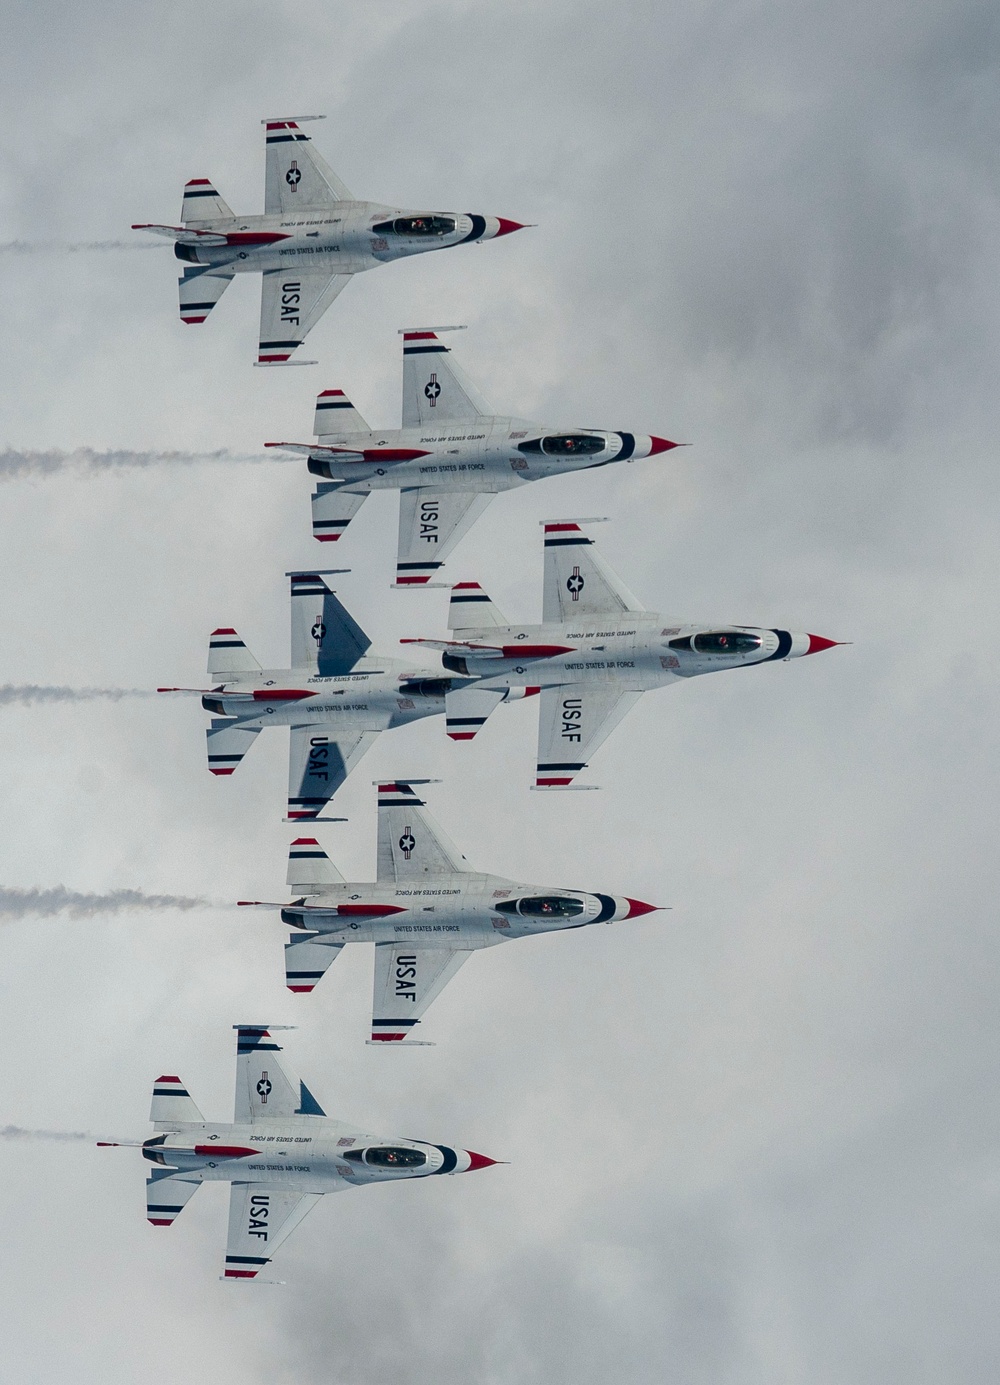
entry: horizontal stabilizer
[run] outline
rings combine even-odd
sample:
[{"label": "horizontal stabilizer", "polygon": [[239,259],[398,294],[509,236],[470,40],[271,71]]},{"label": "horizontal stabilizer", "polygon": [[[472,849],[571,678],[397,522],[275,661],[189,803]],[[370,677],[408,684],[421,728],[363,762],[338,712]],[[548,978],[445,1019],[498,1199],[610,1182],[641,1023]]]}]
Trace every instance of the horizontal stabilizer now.
[{"label": "horizontal stabilizer", "polygon": [[153,1088],[150,1115],[150,1119],[158,1129],[173,1128],[178,1125],[204,1122],[204,1117],[189,1095],[183,1082],[176,1075],[166,1075],[156,1079]]},{"label": "horizontal stabilizer", "polygon": [[146,1186],[147,1220],[154,1226],[170,1226],[187,1204],[201,1185],[199,1181],[186,1180],[165,1172],[155,1172],[147,1179]]},{"label": "horizontal stabilizer", "polygon": [[341,942],[324,941],[325,935],[320,932],[306,935],[292,935],[289,943],[285,945],[286,987],[293,992],[306,994],[312,991],[338,956],[343,946]]},{"label": "horizontal stabilizer", "polygon": [[241,674],[256,674],[261,671],[261,667],[234,628],[218,628],[211,633],[209,642],[208,675],[214,682],[226,682]]},{"label": "horizontal stabilizer", "polygon": [[207,273],[201,270],[186,270],[178,281],[180,317],[183,323],[196,325],[204,323],[212,309],[218,302],[234,276],[226,273]]},{"label": "horizontal stabilizer", "polygon": [[494,628],[508,626],[508,622],[478,582],[462,582],[452,587],[448,619],[448,628],[453,631]]},{"label": "horizontal stabilizer", "polygon": [[212,718],[211,727],[206,731],[208,764],[209,771],[218,776],[227,776],[232,774],[252,745],[259,732],[259,728],[246,728],[235,725],[227,719]]},{"label": "horizontal stabilizer", "polygon": [[315,838],[298,838],[290,845],[287,878],[287,883],[295,894],[311,894],[318,893],[328,886],[344,883],[344,879]]},{"label": "horizontal stabilizer", "polygon": [[334,542],[340,538],[367,497],[344,491],[333,485],[320,484],[311,498],[313,538],[322,542]]},{"label": "horizontal stabilizer", "polygon": [[199,225],[222,220],[234,220],[234,213],[208,179],[192,179],[185,185],[182,203],[181,220],[187,224]]},{"label": "horizontal stabilizer", "polygon": [[446,734],[455,741],[470,741],[477,735],[492,712],[505,698],[506,690],[481,689],[473,685],[450,691],[445,695],[446,713]]},{"label": "horizontal stabilizer", "polygon": [[331,389],[321,392],[317,397],[315,411],[313,432],[318,437],[338,436],[342,434],[359,433],[370,433],[370,427],[358,410],[353,405],[343,390]]}]

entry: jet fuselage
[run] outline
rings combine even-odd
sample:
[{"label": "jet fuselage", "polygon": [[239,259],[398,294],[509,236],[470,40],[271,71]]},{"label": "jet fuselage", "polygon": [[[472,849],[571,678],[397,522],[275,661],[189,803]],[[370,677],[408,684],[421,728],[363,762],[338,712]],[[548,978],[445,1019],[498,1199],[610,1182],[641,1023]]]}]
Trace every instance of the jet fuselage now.
[{"label": "jet fuselage", "polygon": [[324,676],[293,670],[265,670],[226,681],[202,697],[203,707],[219,716],[236,718],[234,723],[248,730],[277,725],[307,725],[311,720],[335,725],[342,720],[346,729],[363,723],[372,730],[391,729],[443,711],[445,693],[462,680],[434,675],[433,671],[416,669],[395,659],[364,658],[346,675]]},{"label": "jet fuselage", "polygon": [[654,612],[628,612],[614,615],[588,616],[577,622],[460,631],[456,652],[444,652],[443,663],[449,671],[477,679],[481,688],[540,687],[585,683],[610,684],[642,692],[697,675],[801,656],[829,646],[832,642],[815,636],[776,629],[670,623]]},{"label": "jet fuselage", "polygon": [[344,883],[324,886],[321,894],[313,894],[281,910],[282,921],[297,928],[323,933],[332,943],[367,942],[472,951],[514,938],[631,918],[651,911],[653,907],[629,898],[553,887],[521,884],[499,876],[464,871],[450,876],[434,875],[415,882]]},{"label": "jet fuselage", "polygon": [[251,1124],[186,1124],[177,1130],[159,1134],[142,1143],[143,1158],[160,1167],[180,1172],[186,1180],[254,1183],[291,1190],[322,1193],[398,1180],[469,1171],[496,1162],[468,1151],[395,1137],[382,1138],[359,1130],[344,1123],[320,1117],[292,1118]]},{"label": "jet fuselage", "polygon": [[[539,479],[631,459],[642,459],[676,445],[654,436],[588,429],[551,427],[510,416],[485,416],[472,420],[403,429],[323,435],[323,445],[310,449],[308,468],[317,477],[340,483],[339,488],[357,493],[408,487],[435,487],[445,490],[497,492]],[[426,501],[428,511],[433,509],[433,496]],[[428,519],[429,531],[433,533],[434,519]]]},{"label": "jet fuselage", "polygon": [[[249,216],[187,224],[174,248],[177,258],[194,265],[225,269],[227,273],[289,271],[299,268],[323,266],[331,273],[350,275],[420,253],[495,238],[521,228],[518,222],[476,214],[416,212],[364,201],[340,201],[330,207],[306,209],[296,214]],[[297,302],[283,305],[297,309]],[[284,296],[294,297],[294,288]]]}]

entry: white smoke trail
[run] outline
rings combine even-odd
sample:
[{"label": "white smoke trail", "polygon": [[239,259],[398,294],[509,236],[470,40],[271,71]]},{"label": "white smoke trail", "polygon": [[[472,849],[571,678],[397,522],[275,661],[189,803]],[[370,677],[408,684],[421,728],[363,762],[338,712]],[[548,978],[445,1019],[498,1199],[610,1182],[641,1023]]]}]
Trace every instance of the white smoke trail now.
[{"label": "white smoke trail", "polygon": [[90,474],[156,466],[186,466],[209,463],[241,464],[280,460],[287,461],[288,457],[269,457],[263,454],[237,454],[225,449],[201,453],[178,451],[139,451],[119,450],[97,451],[86,447],[69,451],[56,449],[33,451],[9,449],[0,451],[0,481],[31,475],[46,476],[69,470]]},{"label": "white smoke trail", "polygon": [[71,891],[61,885],[46,889],[16,889],[0,888],[0,919],[9,920],[32,916],[51,917],[62,913],[75,918],[88,918],[100,915],[142,910],[189,910],[197,908],[227,908],[231,906],[205,898],[168,895],[149,895],[137,890],[121,889],[102,894]]},{"label": "white smoke trail", "polygon": [[114,252],[140,250],[144,251],[162,249],[168,245],[172,246],[171,242],[126,241],[112,240],[71,242],[57,241],[36,241],[15,240],[0,243],[0,254],[26,255],[45,254],[59,254],[89,252]]},{"label": "white smoke trail", "polygon": [[0,1127],[0,1139],[6,1140],[29,1141],[43,1140],[64,1142],[69,1141],[84,1141],[91,1140],[95,1138],[86,1132],[69,1132],[29,1129],[11,1125]]},{"label": "white smoke trail", "polygon": [[118,701],[131,698],[153,698],[159,696],[155,691],[143,689],[107,688],[88,687],[76,688],[61,686],[0,684],[0,707],[11,705],[34,705],[44,703],[57,703],[102,700]]}]

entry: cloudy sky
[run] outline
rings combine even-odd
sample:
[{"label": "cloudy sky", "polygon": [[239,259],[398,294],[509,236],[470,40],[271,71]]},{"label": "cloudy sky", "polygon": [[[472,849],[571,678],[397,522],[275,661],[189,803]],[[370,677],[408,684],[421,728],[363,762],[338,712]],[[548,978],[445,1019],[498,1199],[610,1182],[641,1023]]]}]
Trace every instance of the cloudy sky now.
[{"label": "cloudy sky", "polygon": [[[451,580],[479,577],[513,619],[540,612],[539,518],[602,514],[601,550],[645,605],[674,617],[804,628],[852,644],[819,657],[648,695],[592,762],[597,794],[532,795],[535,705],[502,709],[471,748],[449,744],[437,719],[382,739],[340,797],[350,822],[324,829],[323,843],[349,877],[374,871],[374,777],[434,775],[433,812],[482,868],[672,905],[633,923],[519,943],[472,960],[424,1023],[438,1047],[388,1054],[364,1047],[372,958],[349,950],[310,1000],[285,992],[278,920],[210,907],[22,916],[0,895],[1,1128],[143,1136],[155,1074],[178,1071],[210,1118],[231,1113],[234,1021],[298,1023],[288,1054],[331,1114],[511,1160],[477,1176],[327,1199],[281,1252],[282,1287],[220,1285],[225,1191],[208,1187],[168,1235],[145,1224],[141,1160],[80,1141],[0,1138],[5,1251],[0,1260],[2,1375],[25,1385],[118,1385],[169,1374],[228,1384],[485,1385],[872,1385],[997,1379],[1000,1252],[1000,1120],[997,1113],[997,480],[999,18],[980,0],[635,1],[313,0],[77,6],[6,0],[2,73],[0,454],[98,449],[256,454],[265,439],[309,436],[314,392],[342,386],[376,424],[399,419],[399,326],[464,321],[460,359],[498,408],[557,422],[623,428],[691,441],[691,449],[502,496],[448,563]],[[232,623],[267,663],[287,659],[286,568],[314,563],[305,468],[298,461],[25,471],[0,478],[1,683],[126,688],[202,682],[207,631]],[[129,891],[222,901],[283,891],[285,738],[263,737],[232,781],[210,779],[197,701],[141,699],[0,706],[0,890]],[[238,280],[204,329],[180,325],[170,248],[58,249],[132,238],[131,221],[174,221],[185,179],[209,176],[237,211],[262,206],[261,117],[312,112],[317,145],[355,193],[392,203],[491,212],[538,225],[516,237],[390,268],[351,285],[310,338],[311,370],[254,371],[258,282]],[[390,592],[395,507],[386,495],[369,500],[336,557],[353,568],[339,589],[380,650],[444,626],[444,594]]]}]

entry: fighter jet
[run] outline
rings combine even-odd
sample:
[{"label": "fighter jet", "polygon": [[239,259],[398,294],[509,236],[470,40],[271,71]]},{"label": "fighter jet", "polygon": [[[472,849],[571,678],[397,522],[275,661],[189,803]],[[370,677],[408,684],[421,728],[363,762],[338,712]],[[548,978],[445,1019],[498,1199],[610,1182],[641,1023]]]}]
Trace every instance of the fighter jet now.
[{"label": "fighter jet", "polygon": [[430,674],[393,658],[368,656],[371,642],[323,579],[331,572],[290,572],[291,668],[284,670],[263,669],[233,627],[215,629],[209,639],[208,675],[214,686],[208,689],[158,689],[162,692],[202,692],[202,707],[215,714],[207,734],[209,771],[218,776],[231,776],[264,726],[290,726],[288,820],[317,819],[352,769],[381,732],[445,710],[445,695],[462,680]]},{"label": "fighter jet", "polygon": [[298,838],[290,847],[287,881],[296,898],[288,905],[269,905],[256,901],[240,901],[248,906],[280,908],[282,921],[299,930],[285,947],[286,985],[295,993],[310,993],[347,943],[375,942],[375,960],[371,1043],[420,1042],[407,1039],[432,1002],[474,951],[515,938],[634,918],[654,911],[657,907],[632,898],[547,886],[534,886],[474,870],[430,818],[412,785],[433,781],[415,780],[378,783],[377,880],[373,883],[346,882],[314,838]]},{"label": "fighter jet", "polygon": [[326,390],[317,397],[314,428],[319,444],[269,443],[265,445],[307,454],[309,471],[323,479],[312,496],[313,536],[324,543],[338,541],[371,490],[400,490],[396,585],[425,585],[497,492],[572,471],[645,458],[678,445],[656,436],[534,423],[523,418],[497,414],[455,362],[437,333],[461,328],[403,330],[402,430],[373,430],[341,389]]},{"label": "fighter jet", "polygon": [[[135,1145],[154,1167],[147,1180],[147,1218],[153,1226],[171,1226],[204,1181],[227,1181],[232,1183],[224,1279],[246,1281],[258,1277],[275,1253],[325,1193],[395,1181],[476,1170],[501,1162],[471,1151],[411,1139],[369,1134],[356,1125],[327,1117],[308,1088],[288,1071],[273,1033],[288,1026],[241,1025],[237,1029],[237,1062],[234,1121],[230,1124],[206,1122],[178,1076],[164,1075],[154,1082],[150,1118],[158,1134]],[[120,1146],[129,1142],[101,1141],[101,1147]]]},{"label": "fighter jet", "polygon": [[478,681],[446,692],[446,732],[454,741],[472,741],[494,708],[516,688],[523,695],[540,694],[536,790],[597,787],[572,783],[596,750],[645,691],[699,675],[812,654],[841,643],[815,635],[748,626],[708,626],[671,620],[643,609],[601,559],[577,521],[544,523],[543,624],[511,626],[477,582],[462,582],[452,588],[448,626],[456,640],[403,640],[443,651],[445,669]]},{"label": "fighter jet", "polygon": [[517,221],[472,213],[416,211],[356,199],[316,151],[298,122],[324,118],[313,116],[264,120],[266,147],[264,216],[236,216],[208,179],[191,179],[184,188],[180,226],[136,223],[132,227],[174,239],[176,257],[187,264],[179,283],[181,321],[191,324],[203,324],[236,273],[263,274],[258,365],[316,364],[290,358],[354,274],[416,254],[499,237],[523,228]]}]

